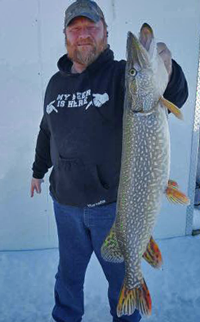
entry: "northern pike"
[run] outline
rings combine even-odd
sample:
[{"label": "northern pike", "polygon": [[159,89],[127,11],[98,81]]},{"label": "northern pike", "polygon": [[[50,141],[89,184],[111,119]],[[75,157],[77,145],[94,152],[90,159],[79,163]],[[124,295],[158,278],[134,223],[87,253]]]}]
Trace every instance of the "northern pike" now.
[{"label": "northern pike", "polygon": [[[127,59],[125,75],[125,85],[126,89],[125,96],[123,118],[122,157],[117,202],[116,219],[101,249],[102,256],[105,260],[113,262],[125,262],[125,276],[116,312],[119,317],[124,314],[131,315],[136,308],[144,315],[151,315],[151,298],[141,270],[141,261],[143,257],[155,267],[159,267],[160,260],[156,263],[155,251],[159,254],[159,248],[152,248],[155,244],[151,236],[157,216],[160,210],[164,192],[171,201],[188,204],[188,198],[179,191],[176,183],[169,181],[170,161],[170,139],[168,123],[167,108],[181,119],[181,114],[178,108],[163,98],[163,94],[168,84],[168,74],[162,59],[157,52],[157,48],[152,29],[147,23],[141,27],[139,39],[130,32],[127,37]],[[149,259],[147,251],[153,249],[149,254]]]}]

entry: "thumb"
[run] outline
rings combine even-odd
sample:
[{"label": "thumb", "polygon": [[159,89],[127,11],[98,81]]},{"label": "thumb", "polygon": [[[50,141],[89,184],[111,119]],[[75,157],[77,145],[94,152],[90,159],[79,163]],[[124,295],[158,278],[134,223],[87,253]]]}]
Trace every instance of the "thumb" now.
[{"label": "thumb", "polygon": [[163,61],[168,73],[169,76],[169,78],[172,72],[172,55],[170,51],[166,45],[166,44],[159,42],[158,44],[157,42],[157,47],[158,53],[161,58]]}]

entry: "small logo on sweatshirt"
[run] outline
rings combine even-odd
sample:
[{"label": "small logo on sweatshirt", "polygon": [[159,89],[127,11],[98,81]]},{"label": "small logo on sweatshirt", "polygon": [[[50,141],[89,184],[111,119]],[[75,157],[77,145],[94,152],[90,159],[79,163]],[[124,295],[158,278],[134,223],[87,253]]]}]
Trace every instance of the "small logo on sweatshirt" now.
[{"label": "small logo on sweatshirt", "polygon": [[94,204],[89,204],[86,206],[91,207],[99,206],[106,203],[106,200],[102,200]]},{"label": "small logo on sweatshirt", "polygon": [[46,111],[49,115],[53,112],[58,113],[59,109],[62,108],[77,108],[85,106],[85,110],[86,110],[90,109],[88,108],[94,106],[99,108],[103,105],[108,101],[109,101],[109,96],[107,93],[101,94],[95,93],[91,93],[91,89],[83,92],[78,92],[74,94],[58,94],[57,99],[49,103],[46,108]]},{"label": "small logo on sweatshirt", "polygon": [[48,104],[46,108],[46,112],[49,114],[54,111],[57,113],[58,113],[58,111],[54,106],[53,104],[55,103],[55,100],[53,101],[49,104]]},{"label": "small logo on sweatshirt", "polygon": [[93,94],[93,98],[86,107],[85,110],[86,110],[93,104],[95,105],[93,106],[100,107],[104,104],[109,100],[109,97],[107,93],[103,94]]}]

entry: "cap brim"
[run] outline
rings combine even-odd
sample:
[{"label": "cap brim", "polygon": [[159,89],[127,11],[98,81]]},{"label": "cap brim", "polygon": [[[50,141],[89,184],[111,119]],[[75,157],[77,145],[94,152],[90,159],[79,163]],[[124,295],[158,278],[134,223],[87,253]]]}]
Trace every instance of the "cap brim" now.
[{"label": "cap brim", "polygon": [[97,22],[99,21],[101,17],[98,15],[93,14],[86,12],[80,12],[82,13],[72,15],[65,23],[66,27],[69,25],[72,20],[78,17],[85,17],[91,20],[96,23]]}]

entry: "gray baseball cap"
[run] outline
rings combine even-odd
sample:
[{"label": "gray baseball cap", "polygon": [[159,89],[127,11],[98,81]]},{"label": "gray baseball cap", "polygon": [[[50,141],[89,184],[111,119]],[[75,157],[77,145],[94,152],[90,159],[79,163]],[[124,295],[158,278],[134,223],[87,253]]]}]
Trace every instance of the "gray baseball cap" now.
[{"label": "gray baseball cap", "polygon": [[97,22],[101,19],[103,19],[105,21],[104,15],[102,11],[96,2],[88,0],[77,0],[68,7],[65,12],[64,29],[65,30],[66,28],[72,20],[73,19],[79,16],[87,17],[88,18],[95,22]]}]

